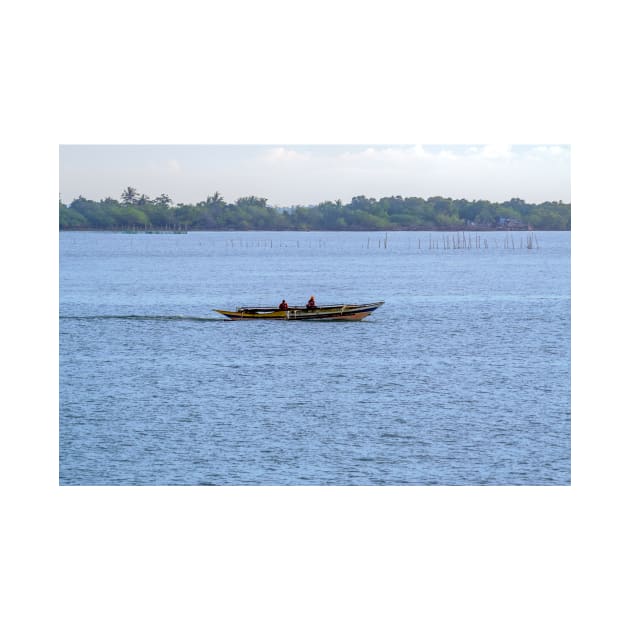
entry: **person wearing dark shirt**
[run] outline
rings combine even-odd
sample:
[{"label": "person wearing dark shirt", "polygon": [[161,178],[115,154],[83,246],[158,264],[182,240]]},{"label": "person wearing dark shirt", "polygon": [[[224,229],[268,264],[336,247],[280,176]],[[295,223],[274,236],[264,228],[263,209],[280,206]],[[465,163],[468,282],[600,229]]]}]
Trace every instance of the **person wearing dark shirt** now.
[{"label": "person wearing dark shirt", "polygon": [[285,299],[283,299],[278,308],[280,310],[288,310],[288,305]]},{"label": "person wearing dark shirt", "polygon": [[306,306],[307,309],[312,309],[316,308],[316,305],[314,296],[311,296]]}]

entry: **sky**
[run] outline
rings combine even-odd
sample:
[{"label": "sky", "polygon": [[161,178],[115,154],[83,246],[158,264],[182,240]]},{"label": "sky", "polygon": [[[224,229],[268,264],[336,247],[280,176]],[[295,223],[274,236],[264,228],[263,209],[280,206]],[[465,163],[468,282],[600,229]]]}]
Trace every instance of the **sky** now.
[{"label": "sky", "polygon": [[358,195],[377,198],[393,195],[427,197],[436,196],[503,201],[519,197],[530,203],[571,200],[570,175],[570,145],[480,145],[240,145],[78,145],[59,145],[60,197],[67,204],[80,195],[96,200],[108,197],[119,198],[123,189],[130,185],[151,198],[166,192],[176,203],[197,203],[218,190],[229,203],[243,196],[255,195],[266,198],[271,206],[289,206],[341,199],[345,204]]}]

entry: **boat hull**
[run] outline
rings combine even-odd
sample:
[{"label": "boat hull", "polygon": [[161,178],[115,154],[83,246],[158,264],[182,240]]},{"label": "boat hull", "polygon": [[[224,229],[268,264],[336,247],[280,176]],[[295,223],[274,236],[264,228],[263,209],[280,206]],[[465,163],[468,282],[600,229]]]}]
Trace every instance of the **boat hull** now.
[{"label": "boat hull", "polygon": [[232,320],[268,319],[286,321],[312,320],[331,321],[359,321],[368,316],[384,303],[384,301],[366,304],[355,304],[323,306],[312,309],[308,309],[300,307],[291,307],[287,310],[279,310],[272,307],[243,307],[233,311],[213,309],[217,312]]}]

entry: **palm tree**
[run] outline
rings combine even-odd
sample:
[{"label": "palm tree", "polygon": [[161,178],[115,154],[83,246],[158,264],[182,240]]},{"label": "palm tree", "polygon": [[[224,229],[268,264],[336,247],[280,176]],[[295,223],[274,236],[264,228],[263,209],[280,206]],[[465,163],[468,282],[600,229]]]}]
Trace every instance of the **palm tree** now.
[{"label": "palm tree", "polygon": [[172,202],[172,200],[167,194],[163,193],[154,199],[154,203],[158,205],[169,206]]},{"label": "palm tree", "polygon": [[138,193],[136,189],[131,187],[127,187],[122,193],[121,198],[126,205],[133,205],[138,197]]},{"label": "palm tree", "polygon": [[210,205],[220,205],[224,203],[224,199],[223,198],[218,191],[214,191],[216,192],[211,196],[213,197],[208,197],[207,203]]}]

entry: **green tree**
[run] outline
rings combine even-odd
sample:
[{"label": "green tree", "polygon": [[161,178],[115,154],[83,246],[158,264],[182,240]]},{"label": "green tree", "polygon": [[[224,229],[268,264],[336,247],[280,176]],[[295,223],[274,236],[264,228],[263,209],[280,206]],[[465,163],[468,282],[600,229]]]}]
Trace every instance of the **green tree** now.
[{"label": "green tree", "polygon": [[90,227],[101,228],[110,228],[115,226],[115,219],[111,212],[100,203],[90,200],[80,196],[70,204],[70,208],[84,217]]},{"label": "green tree", "polygon": [[119,206],[113,210],[113,216],[115,219],[115,225],[123,227],[137,227],[146,225],[150,223],[149,219],[146,213],[136,206],[127,205],[125,206]]},{"label": "green tree", "polygon": [[60,229],[67,229],[87,227],[88,223],[86,218],[80,213],[74,209],[68,207],[59,200],[59,225]]},{"label": "green tree", "polygon": [[108,197],[98,202],[79,196],[68,206],[59,201],[59,229],[90,228],[97,229],[149,224],[154,225],[182,224],[191,229],[320,229],[324,230],[359,229],[462,228],[471,223],[490,227],[496,225],[498,216],[523,222],[539,229],[571,229],[571,205],[556,201],[528,204],[520,198],[513,198],[501,204],[488,201],[431,197],[426,200],[416,197],[389,196],[378,200],[361,195],[352,198],[350,203],[344,205],[341,200],[325,201],[313,206],[295,206],[286,211],[269,206],[266,198],[254,196],[242,197],[228,205],[218,192],[195,204],[179,204],[174,207],[171,198],[164,193],[152,200],[145,195],[139,195],[135,188],[128,187],[123,193],[120,202]]},{"label": "green tree", "polygon": [[178,204],[174,211],[174,215],[175,223],[189,227],[199,227],[200,220],[203,212],[201,208],[192,205]]}]

